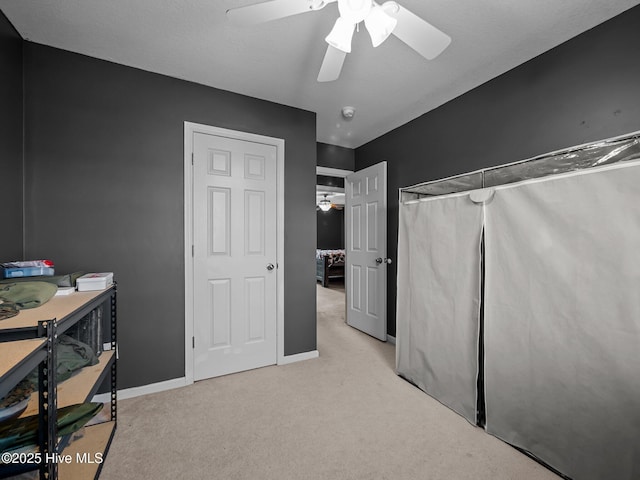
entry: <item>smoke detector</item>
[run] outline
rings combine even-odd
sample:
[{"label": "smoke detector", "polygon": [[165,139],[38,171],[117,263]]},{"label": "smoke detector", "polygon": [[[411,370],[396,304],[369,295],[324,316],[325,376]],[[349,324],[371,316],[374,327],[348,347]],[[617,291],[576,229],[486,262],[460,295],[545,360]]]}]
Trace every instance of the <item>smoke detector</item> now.
[{"label": "smoke detector", "polygon": [[355,113],[355,108],[350,106],[346,106],[342,108],[342,116],[346,119],[352,119]]}]

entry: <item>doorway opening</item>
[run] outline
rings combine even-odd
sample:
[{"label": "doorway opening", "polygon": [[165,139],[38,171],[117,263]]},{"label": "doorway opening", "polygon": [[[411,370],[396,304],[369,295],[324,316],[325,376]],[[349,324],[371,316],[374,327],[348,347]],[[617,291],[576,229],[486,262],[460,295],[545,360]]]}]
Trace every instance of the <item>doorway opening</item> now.
[{"label": "doorway opening", "polygon": [[345,177],[354,172],[347,170],[343,170],[317,166],[316,198],[317,235],[316,254],[316,266],[317,302],[319,311],[329,301],[334,305],[340,303],[343,311],[345,308],[345,232],[346,232],[344,207],[345,203]]},{"label": "doorway opening", "polygon": [[[393,260],[387,257],[387,161],[382,161],[376,164],[354,172],[346,172],[344,179],[344,251],[331,253],[322,257],[317,253],[317,280],[321,280],[326,287],[330,283],[331,277],[343,277],[345,285],[345,315],[347,324],[382,341],[387,341],[386,309],[387,305],[387,267]],[[318,204],[319,209],[329,211],[333,205],[324,194]]]}]

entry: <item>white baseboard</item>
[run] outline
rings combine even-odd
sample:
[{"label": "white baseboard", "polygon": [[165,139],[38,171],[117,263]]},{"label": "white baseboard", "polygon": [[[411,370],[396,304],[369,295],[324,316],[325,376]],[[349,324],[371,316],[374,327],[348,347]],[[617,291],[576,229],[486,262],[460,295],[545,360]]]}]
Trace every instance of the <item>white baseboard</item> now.
[{"label": "white baseboard", "polygon": [[[186,378],[182,377],[152,384],[120,390],[117,393],[117,399],[121,400],[164,391],[183,387],[187,385]],[[94,396],[93,401],[104,403],[109,402],[111,398],[110,393],[105,393]]]},{"label": "white baseboard", "polygon": [[387,342],[392,344],[395,345],[396,345],[396,338],[392,336],[388,335],[387,336]]},{"label": "white baseboard", "polygon": [[297,354],[285,356],[279,360],[278,365],[284,365],[297,362],[320,357],[319,356],[319,352],[316,350],[313,351],[305,352]]},{"label": "white baseboard", "polygon": [[[118,390],[116,399],[121,400],[164,391],[183,387],[188,385],[186,378],[184,377],[170,380],[122,390]],[[284,356],[278,363],[278,365],[284,365],[319,357],[319,352],[315,350],[294,355]],[[94,396],[92,401],[103,403],[109,402],[111,398],[110,393],[105,393]]]}]

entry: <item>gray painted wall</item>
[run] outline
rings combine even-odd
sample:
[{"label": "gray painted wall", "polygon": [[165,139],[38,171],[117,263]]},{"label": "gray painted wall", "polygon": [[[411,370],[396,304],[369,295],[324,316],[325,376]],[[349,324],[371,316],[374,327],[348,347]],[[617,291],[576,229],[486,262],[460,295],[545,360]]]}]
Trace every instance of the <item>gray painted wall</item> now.
[{"label": "gray painted wall", "polygon": [[[398,188],[421,182],[520,160],[562,148],[640,130],[640,64],[637,60],[640,52],[640,7],[635,7],[620,15],[387,134],[355,150],[356,169],[361,169],[383,160],[388,160],[388,254],[397,259],[398,205]],[[395,336],[396,272],[394,263],[389,269],[388,294],[388,333]]]},{"label": "gray painted wall", "polygon": [[[333,209],[327,212],[317,211],[317,242],[318,248],[325,249],[333,249],[344,248],[345,243],[344,224],[344,212]],[[317,147],[317,165],[319,166],[343,170],[349,170],[353,171],[355,168],[355,151],[349,148],[318,142]],[[330,178],[321,177],[323,180],[322,185],[331,185]],[[343,179],[334,178],[333,179],[342,186],[344,185]]]},{"label": "gray painted wall", "polygon": [[22,40],[4,14],[0,11],[0,180],[3,191],[3,200],[0,208],[2,224],[0,238],[0,262],[22,259],[23,249],[23,225],[22,221],[23,197],[23,172],[22,167],[23,153],[22,138],[23,121],[22,102],[23,98],[22,75]]},{"label": "gray painted wall", "polygon": [[318,142],[317,145],[317,165],[319,166],[345,170],[349,170],[353,171],[355,166],[355,150],[348,148],[329,144]]},{"label": "gray painted wall", "polygon": [[345,248],[344,221],[344,211],[331,208],[327,213],[320,210],[316,211],[317,219],[317,249],[341,249]]},{"label": "gray painted wall", "polygon": [[24,42],[26,143],[25,147],[26,235],[26,256],[53,258],[59,271],[114,271],[118,283],[119,389],[184,377],[184,282],[183,121],[189,121],[285,139],[285,355],[316,350],[315,244],[316,232],[315,212],[316,114],[39,45]]}]

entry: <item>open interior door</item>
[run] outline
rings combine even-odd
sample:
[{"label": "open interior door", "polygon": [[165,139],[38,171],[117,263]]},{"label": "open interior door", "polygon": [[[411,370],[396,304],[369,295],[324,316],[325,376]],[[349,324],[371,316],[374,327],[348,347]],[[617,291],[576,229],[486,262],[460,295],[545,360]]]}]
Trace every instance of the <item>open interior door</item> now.
[{"label": "open interior door", "polygon": [[387,264],[392,262],[387,257],[387,222],[387,167],[386,162],[382,162],[347,176],[345,183],[346,241],[346,290],[347,294],[346,311],[347,324],[383,341],[387,340],[386,300],[387,276]]}]

